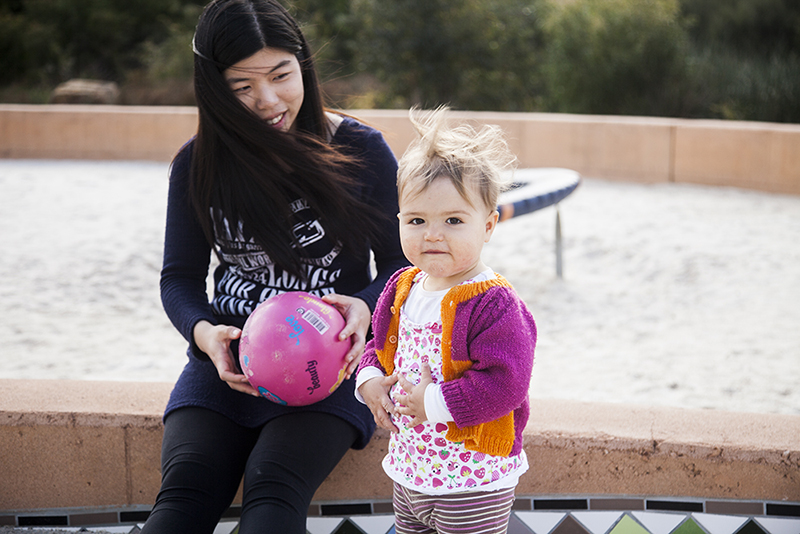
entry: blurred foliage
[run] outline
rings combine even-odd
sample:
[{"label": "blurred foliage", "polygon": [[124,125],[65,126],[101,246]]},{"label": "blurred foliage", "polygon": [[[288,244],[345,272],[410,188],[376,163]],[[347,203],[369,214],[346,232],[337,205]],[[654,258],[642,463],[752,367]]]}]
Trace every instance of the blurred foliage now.
[{"label": "blurred foliage", "polygon": [[382,104],[391,107],[405,107],[414,104],[431,107],[444,102],[461,109],[514,111],[535,109],[539,93],[536,88],[540,85],[539,68],[542,44],[540,11],[544,3],[536,0],[397,0],[390,2],[379,0],[353,0],[364,19],[361,53],[362,60],[361,69],[371,72],[387,86],[388,92]]},{"label": "blurred foliage", "polygon": [[687,97],[687,113],[683,116],[800,123],[800,2],[796,0],[681,0],[684,22],[693,43],[689,66],[691,75]]},{"label": "blurred foliage", "polygon": [[[191,34],[202,6],[186,0],[29,0],[3,0],[0,4],[0,84],[54,85],[59,82],[78,77],[124,82],[128,76],[155,66],[158,75],[163,75],[175,59],[158,59],[159,51],[164,58],[177,37],[184,39]],[[186,77],[187,71],[183,68],[174,72],[176,76]]]},{"label": "blurred foliage", "polygon": [[800,123],[800,56],[793,54],[774,54],[768,55],[751,52],[742,52],[732,48],[706,47],[697,51],[691,58],[691,89],[687,99],[691,111],[683,116],[694,118],[717,118],[724,119]]},{"label": "blurred foliage", "polygon": [[358,37],[361,21],[351,0],[298,0],[291,3],[283,3],[296,19],[301,22],[303,32],[315,52],[319,70],[323,78],[329,78],[342,73],[353,74],[353,66],[357,60],[359,44]]},{"label": "blurred foliage", "polygon": [[681,115],[681,90],[687,77],[688,36],[680,23],[678,0],[580,0],[559,5],[548,18],[545,28],[548,42],[545,71],[550,110],[566,112],[612,114]]},{"label": "blurred foliage", "polygon": [[800,2],[796,0],[683,0],[682,10],[692,37],[699,43],[706,45],[715,45],[740,52],[757,53],[768,56],[800,51]]},{"label": "blurred foliage", "polygon": [[[285,0],[285,4],[300,22],[314,50],[326,92],[334,105],[347,108],[368,107],[406,108],[414,104],[430,107],[446,102],[456,109],[622,114],[800,122],[800,0]],[[57,83],[78,77],[108,80],[120,83],[122,104],[193,104],[191,37],[204,0],[0,0],[0,101],[45,102]]]}]

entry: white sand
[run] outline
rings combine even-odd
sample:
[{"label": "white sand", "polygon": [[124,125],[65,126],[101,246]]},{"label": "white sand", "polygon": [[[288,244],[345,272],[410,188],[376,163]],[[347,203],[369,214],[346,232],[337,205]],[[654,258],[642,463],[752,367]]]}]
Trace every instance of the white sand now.
[{"label": "white sand", "polygon": [[[485,254],[486,263],[509,278],[532,309],[539,327],[539,342],[531,392],[533,398],[555,398],[800,415],[800,197],[731,189],[669,184],[647,185],[585,179],[576,192],[560,204],[564,236],[564,279],[555,276],[553,207],[501,224]],[[158,282],[163,240],[168,165],[152,163],[0,160],[0,233],[3,245],[0,267],[0,378],[175,381],[185,361],[185,342],[167,320],[159,301]]]}]

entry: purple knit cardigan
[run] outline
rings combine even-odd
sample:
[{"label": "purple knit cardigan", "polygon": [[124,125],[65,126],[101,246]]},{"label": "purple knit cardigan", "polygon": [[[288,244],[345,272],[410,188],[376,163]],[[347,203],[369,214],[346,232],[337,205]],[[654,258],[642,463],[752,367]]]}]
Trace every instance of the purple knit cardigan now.
[{"label": "purple knit cardigan", "polygon": [[[528,394],[537,334],[534,320],[526,306],[513,289],[501,285],[479,293],[458,305],[455,315],[451,344],[451,357],[453,361],[472,361],[471,367],[459,377],[442,385],[445,401],[459,428],[493,421],[513,411],[515,436],[510,455],[518,454],[522,449],[522,434],[530,413]],[[407,269],[400,269],[389,279],[379,299],[373,314],[372,325],[374,337],[367,345],[358,370],[371,365],[387,372],[378,360],[377,350],[383,350],[389,331],[398,278]]]}]

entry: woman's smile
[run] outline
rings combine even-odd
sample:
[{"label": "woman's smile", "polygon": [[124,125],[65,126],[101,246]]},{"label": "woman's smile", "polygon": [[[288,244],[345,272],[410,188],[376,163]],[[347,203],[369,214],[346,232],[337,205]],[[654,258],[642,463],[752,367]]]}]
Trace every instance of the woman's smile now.
[{"label": "woman's smile", "polygon": [[304,99],[304,89],[301,69],[297,58],[292,54],[284,50],[272,48],[265,48],[236,63],[224,71],[224,76],[236,98],[255,114],[272,127],[285,131],[292,129]]}]

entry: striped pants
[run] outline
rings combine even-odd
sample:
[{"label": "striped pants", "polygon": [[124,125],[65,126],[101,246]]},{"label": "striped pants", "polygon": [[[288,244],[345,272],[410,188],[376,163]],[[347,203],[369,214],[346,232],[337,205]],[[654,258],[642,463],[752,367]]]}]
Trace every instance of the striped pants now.
[{"label": "striped pants", "polygon": [[507,532],[511,509],[514,501],[514,487],[491,492],[472,492],[447,495],[428,495],[411,490],[395,483],[393,495],[393,503],[395,515],[395,528],[397,534],[503,534]]}]

